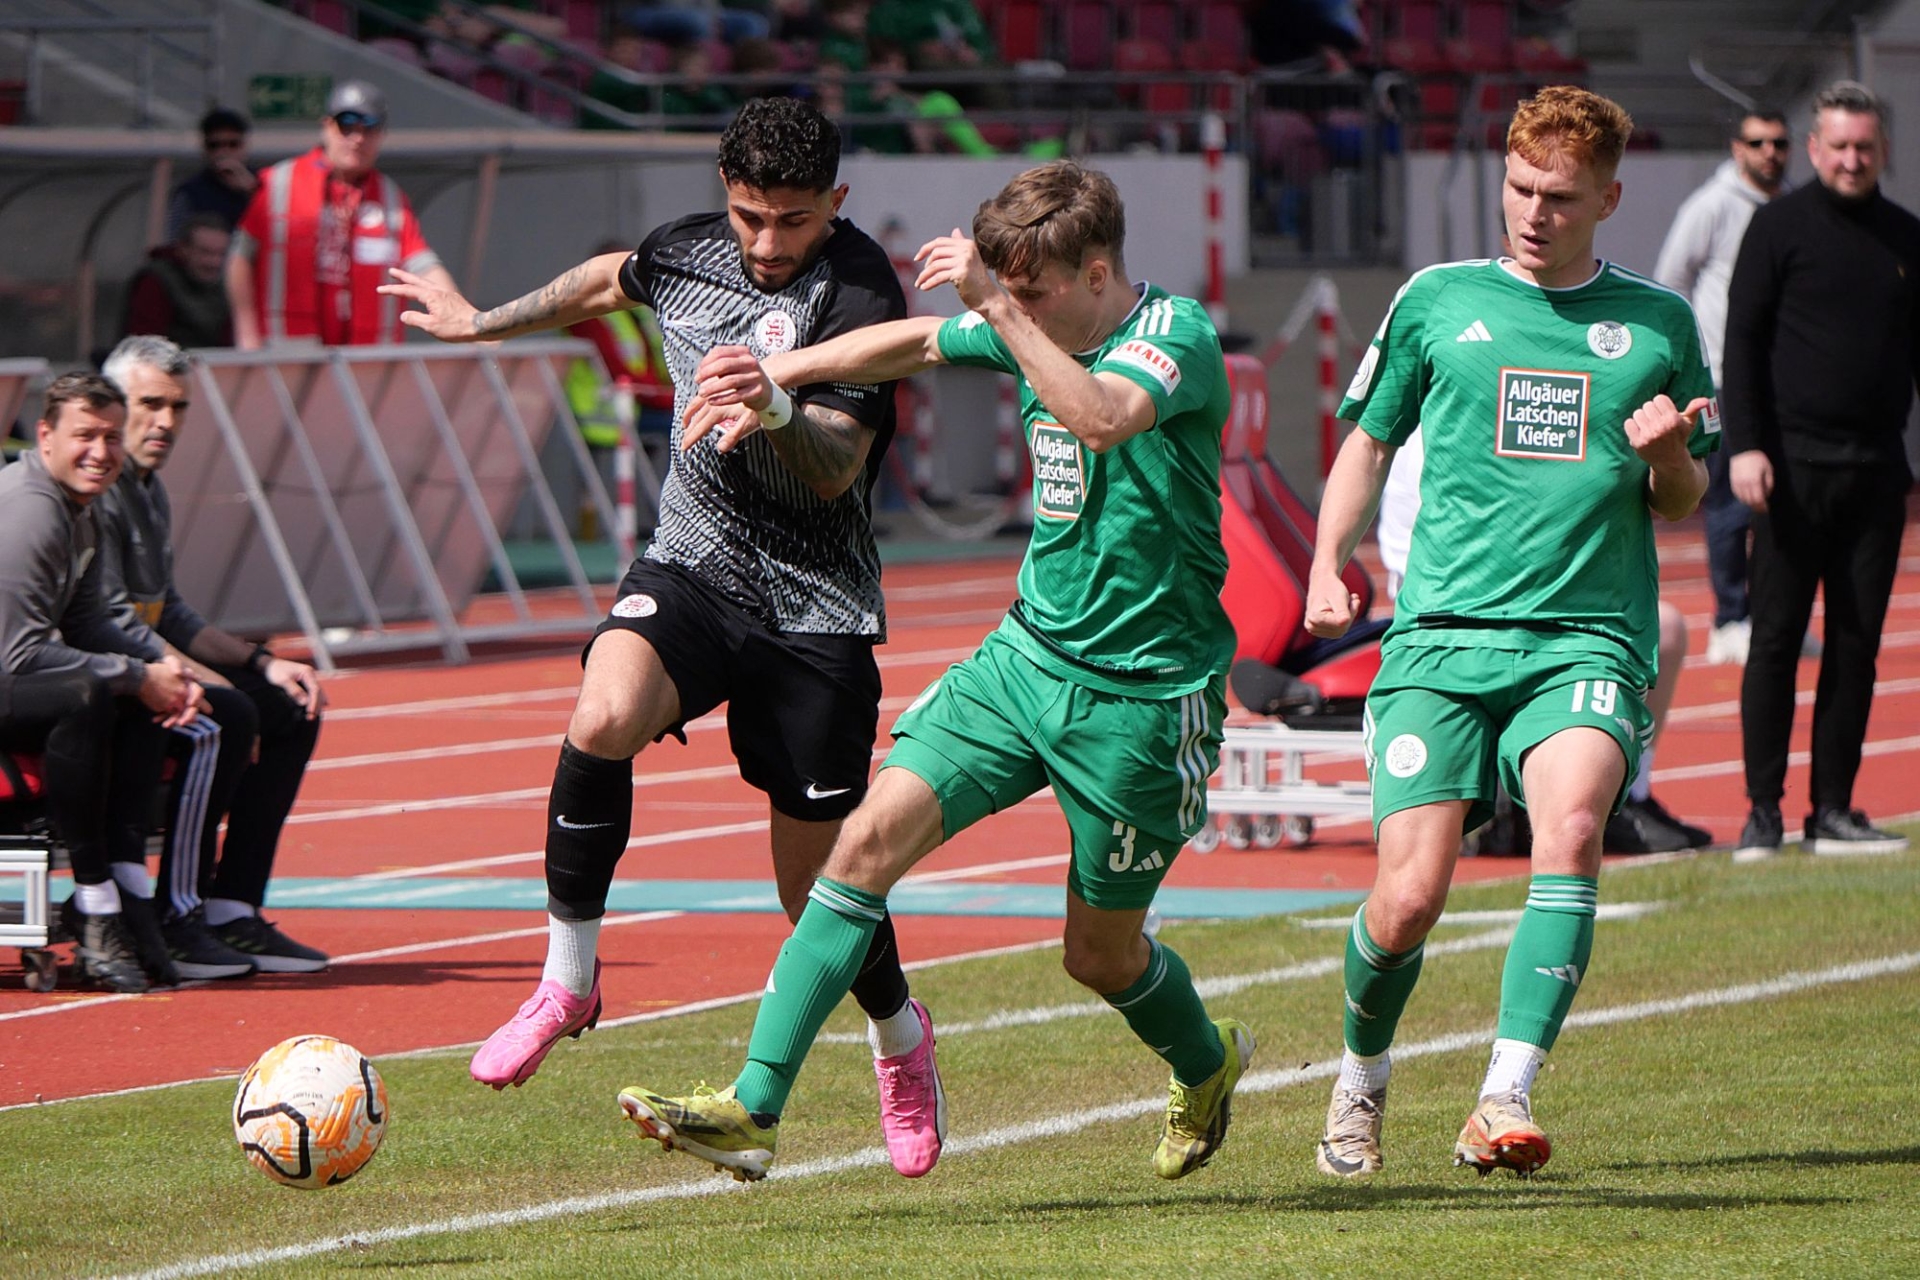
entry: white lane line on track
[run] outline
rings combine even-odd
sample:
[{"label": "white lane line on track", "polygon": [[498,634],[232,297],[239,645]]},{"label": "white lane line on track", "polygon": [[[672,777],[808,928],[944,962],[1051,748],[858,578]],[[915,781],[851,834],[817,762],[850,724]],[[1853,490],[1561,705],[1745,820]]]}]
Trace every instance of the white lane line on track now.
[{"label": "white lane line on track", "polygon": [[[512,706],[520,703],[572,699],[578,694],[578,683],[525,690],[458,696],[327,710],[327,721],[339,722],[407,715],[436,714]],[[875,657],[880,669],[958,662],[974,653],[977,646],[925,650],[885,647]]]},{"label": "white lane line on track", "polygon": [[[296,1262],[350,1249],[358,1252],[387,1243],[464,1232],[493,1230],[632,1207],[649,1203],[746,1192],[746,1185],[707,1176],[698,1182],[680,1182],[375,1229],[290,1245],[188,1259],[138,1274],[138,1280],[171,1280],[286,1262]],[[1571,1014],[1564,1025],[1567,1030],[1626,1024],[1702,1009],[1719,1008],[1792,995],[1827,986],[1865,981],[1920,970],[1920,951],[1814,971],[1792,972],[1778,978]],[[952,1138],[944,1145],[943,1156],[954,1158],[1078,1132],[1098,1124],[1155,1114],[1167,1104],[1158,1095],[1065,1113]],[[816,1178],[886,1163],[884,1148],[874,1148],[775,1167],[768,1176],[781,1181]],[[1239,1084],[1236,1094],[1264,1093],[1335,1076],[1339,1063],[1336,1053],[1329,1060],[1297,1069],[1271,1069],[1247,1074]],[[1397,1061],[1486,1046],[1496,1033],[1491,1026],[1395,1047]]]},{"label": "white lane line on track", "polygon": [[[1724,718],[1737,720],[1740,713],[1740,704],[1736,698],[1672,708],[1667,716],[1669,724]],[[1872,689],[1875,700],[1885,697],[1905,695],[1920,691],[1920,679],[1912,677],[1877,681]],[[1795,698],[1796,710],[1812,706],[1815,698],[1815,689],[1804,689],[1797,692]]]},{"label": "white lane line on track", "polygon": [[[546,936],[548,928],[544,925],[424,941],[375,950],[331,957],[334,965],[362,962],[399,955],[449,950],[507,940]],[[1066,864],[1070,855],[1059,854],[917,873],[904,877],[902,883],[939,882],[979,879],[1010,872]],[[67,1013],[140,998],[129,993],[72,999],[1,1013],[0,1022]],[[602,927],[661,921],[689,914],[675,909],[605,916]],[[403,875],[432,874],[434,867],[397,873],[372,873],[347,879],[360,880],[394,879]],[[637,838],[628,845],[670,843],[688,833],[667,833],[659,836]],[[768,824],[762,821],[729,828],[709,828],[704,831],[737,834],[741,830],[764,830]],[[689,1012],[716,1004],[678,1005],[666,1014]],[[507,856],[518,861],[542,859],[540,852]],[[907,971],[948,960],[936,960],[903,965]],[[722,1004],[758,997],[758,992],[746,996],[721,998]],[[602,1026],[624,1025],[639,1018],[603,1021]],[[1002,950],[967,954],[973,956],[1001,954]],[[188,982],[182,988],[205,986],[207,982]],[[439,870],[465,864],[444,864]],[[286,904],[298,908],[297,900]]]}]

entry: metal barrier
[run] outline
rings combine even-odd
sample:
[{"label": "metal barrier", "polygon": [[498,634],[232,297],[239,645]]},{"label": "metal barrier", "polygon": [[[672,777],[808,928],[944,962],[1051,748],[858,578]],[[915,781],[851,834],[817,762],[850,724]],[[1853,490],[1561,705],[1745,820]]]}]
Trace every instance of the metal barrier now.
[{"label": "metal barrier", "polygon": [[[175,578],[181,594],[217,624],[241,634],[303,633],[323,670],[345,654],[435,648],[450,662],[466,661],[473,643],[586,633],[602,616],[570,532],[539,466],[542,447],[552,430],[564,433],[567,457],[618,558],[632,556],[632,541],[621,537],[610,498],[570,412],[554,361],[594,356],[583,340],[542,339],[483,349],[428,345],[200,352],[194,365],[195,394],[212,429],[185,431],[165,474],[174,506]],[[532,502],[565,577],[565,589],[534,607],[507,553],[502,533],[524,496]],[[469,610],[490,571],[503,595],[507,618],[491,607]],[[651,466],[642,459],[650,496],[659,492]]]},{"label": "metal barrier", "polygon": [[[134,124],[144,126],[156,123],[156,103],[174,99],[216,101],[222,76],[219,18],[119,17],[104,3],[91,4],[99,16],[76,18],[6,16],[0,23],[0,38],[18,42],[23,54],[25,82],[24,97],[25,124],[42,124],[42,99],[46,61],[74,56],[132,81]],[[170,38],[174,35],[198,39],[198,49]]]}]

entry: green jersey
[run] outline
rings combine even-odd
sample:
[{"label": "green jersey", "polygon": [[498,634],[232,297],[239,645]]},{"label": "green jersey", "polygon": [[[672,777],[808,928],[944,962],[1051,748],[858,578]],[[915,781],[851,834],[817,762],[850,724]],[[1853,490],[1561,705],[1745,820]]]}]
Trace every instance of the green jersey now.
[{"label": "green jersey", "polygon": [[[1088,688],[1156,700],[1189,694],[1220,678],[1231,658],[1236,636],[1220,600],[1226,570],[1219,487],[1222,438],[1230,397],[1218,336],[1199,303],[1144,284],[1133,312],[1096,348],[1074,356],[1092,372],[1117,374],[1145,390],[1157,410],[1155,425],[1101,454],[1090,450],[1052,417],[1020,376],[1021,413],[1032,463],[1034,530],[1018,576],[1018,597],[1000,631],[1040,667]],[[949,319],[937,333],[941,358],[949,363],[993,368],[1020,377],[1018,364],[993,328],[976,312]]]},{"label": "green jersey", "polygon": [[[1582,285],[1552,290],[1523,281],[1493,260],[1441,264],[1417,273],[1401,288],[1353,379],[1339,413],[1378,439],[1398,446],[1419,426],[1425,443],[1420,512],[1387,644],[1626,652],[1650,686],[1656,663],[1658,578],[1646,465],[1629,446],[1624,424],[1635,410],[1663,392],[1680,408],[1715,393],[1695,318],[1681,295],[1609,262]],[[1696,457],[1718,446],[1718,405],[1701,414],[1688,445]]]}]

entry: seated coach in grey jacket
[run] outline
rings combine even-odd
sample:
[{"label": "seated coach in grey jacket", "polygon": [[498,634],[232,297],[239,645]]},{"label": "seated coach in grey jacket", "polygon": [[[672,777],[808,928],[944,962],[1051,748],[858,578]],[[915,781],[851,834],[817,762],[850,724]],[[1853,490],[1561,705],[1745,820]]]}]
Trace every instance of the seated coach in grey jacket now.
[{"label": "seated coach in grey jacket", "polygon": [[43,754],[49,820],[68,850],[76,888],[62,913],[86,976],[115,991],[136,992],[179,981],[159,934],[144,858],[151,797],[162,771],[167,728],[194,721],[201,689],[180,662],[116,626],[101,597],[91,504],[117,481],[123,462],[124,397],[109,381],[74,372],[49,384],[34,449],[0,472],[0,643],[0,749]]},{"label": "seated coach in grey jacket", "polygon": [[205,689],[216,734],[194,725],[174,731],[168,746],[178,762],[169,794],[168,831],[160,862],[162,930],[176,965],[188,976],[215,978],[262,972],[311,972],[326,968],[328,956],[289,937],[260,914],[282,830],[317,742],[324,694],[313,667],[274,654],[205,620],[174,586],[171,501],[158,473],[172,454],[190,408],[190,360],[178,346],[163,337],[127,337],[108,355],[102,372],[127,396],[126,463],[119,480],[97,503],[103,594],[121,629],[180,658]]}]

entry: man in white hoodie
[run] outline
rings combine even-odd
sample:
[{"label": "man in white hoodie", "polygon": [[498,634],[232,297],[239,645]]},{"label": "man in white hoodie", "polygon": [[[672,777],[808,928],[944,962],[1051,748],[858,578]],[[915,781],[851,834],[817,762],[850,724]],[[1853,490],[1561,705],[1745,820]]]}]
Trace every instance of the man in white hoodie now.
[{"label": "man in white hoodie", "polygon": [[[1739,119],[1731,140],[1731,157],[1681,205],[1662,248],[1654,274],[1658,281],[1688,297],[1705,340],[1716,389],[1721,383],[1728,290],[1736,255],[1754,209],[1789,190],[1786,174],[1791,136],[1782,113],[1754,108]],[[1708,662],[1745,664],[1750,634],[1747,586],[1748,509],[1731,494],[1724,449],[1708,456],[1709,487],[1702,501],[1715,612],[1706,653]]]}]

